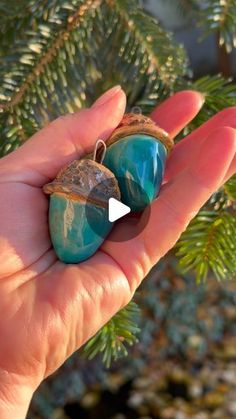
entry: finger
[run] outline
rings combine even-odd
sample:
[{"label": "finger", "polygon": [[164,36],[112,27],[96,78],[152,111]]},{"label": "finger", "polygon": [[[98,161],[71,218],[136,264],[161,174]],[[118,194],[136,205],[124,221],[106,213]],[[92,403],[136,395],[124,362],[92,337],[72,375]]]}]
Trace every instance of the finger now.
[{"label": "finger", "polygon": [[121,227],[115,228],[110,237],[111,239],[103,244],[102,249],[116,261],[129,279],[132,289],[138,286],[139,283],[151,268],[176,242],[191,220],[197,213],[201,207],[209,198],[215,190],[217,190],[225,176],[235,154],[236,146],[236,132],[233,128],[223,127],[214,132],[207,138],[192,164],[183,171],[174,179],[162,187],[159,197],[153,203],[151,207],[151,214],[146,228],[137,236],[132,240],[121,243],[110,240],[114,239],[113,234],[120,234],[120,228],[130,228],[124,225]]},{"label": "finger", "polygon": [[[223,110],[214,116],[201,126],[195,130],[189,135],[176,144],[169,157],[167,161],[165,173],[165,180],[168,181],[173,177],[177,175],[177,173],[184,169],[187,165],[191,163],[206,137],[213,131],[219,128],[226,126],[236,128],[236,107],[232,107]],[[236,170],[236,158],[234,158],[230,167],[228,176],[232,175]],[[214,140],[214,136],[211,136],[213,142]],[[222,137],[222,141],[224,140]]]},{"label": "finger", "polygon": [[19,181],[29,183],[32,185],[41,186],[56,176],[61,167],[76,158],[78,158],[90,151],[98,138],[106,139],[119,123],[124,113],[126,102],[125,93],[121,90],[120,86],[116,86],[109,90],[95,102],[91,108],[87,109],[71,114],[64,115],[58,118],[37,133],[16,151],[1,159],[0,167],[1,181]]},{"label": "finger", "polygon": [[204,102],[204,97],[199,93],[195,91],[187,90],[186,91],[182,91],[175,94],[166,100],[164,102],[154,109],[150,116],[159,126],[169,133],[169,135],[173,138],[194,118],[201,108]]}]

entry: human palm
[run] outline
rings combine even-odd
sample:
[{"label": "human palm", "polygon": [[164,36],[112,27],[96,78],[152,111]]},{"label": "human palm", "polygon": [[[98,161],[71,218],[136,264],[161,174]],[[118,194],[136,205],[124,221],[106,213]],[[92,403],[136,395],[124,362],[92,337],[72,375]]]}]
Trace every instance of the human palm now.
[{"label": "human palm", "polygon": [[[159,197],[152,203],[149,221],[143,231],[130,240],[123,242],[108,239],[93,257],[77,265],[66,265],[58,260],[52,248],[48,228],[48,199],[42,191],[42,186],[53,179],[62,166],[90,151],[98,138],[106,139],[121,120],[125,107],[125,96],[122,90],[113,91],[109,97],[102,96],[90,109],[60,117],[35,135],[16,151],[0,160],[0,194],[1,198],[0,223],[0,377],[5,386],[4,398],[8,401],[12,397],[8,384],[17,391],[23,386],[35,390],[41,381],[59,367],[67,357],[82,345],[118,311],[128,303],[139,284],[151,268],[175,243],[189,222],[212,193],[236,171],[235,146],[236,108],[230,108],[221,112],[176,145],[168,158],[164,182]],[[197,92],[185,91],[174,95],[153,111],[152,118],[173,137],[196,115],[202,105],[202,98]],[[137,228],[123,220],[113,230],[110,237],[119,234],[122,229]]]}]

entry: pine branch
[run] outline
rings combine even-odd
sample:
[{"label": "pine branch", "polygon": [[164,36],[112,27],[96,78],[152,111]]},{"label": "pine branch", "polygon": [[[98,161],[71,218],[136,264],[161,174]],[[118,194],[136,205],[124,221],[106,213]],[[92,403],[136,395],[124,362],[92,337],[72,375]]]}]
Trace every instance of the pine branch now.
[{"label": "pine branch", "polygon": [[0,56],[8,53],[11,46],[16,40],[19,36],[19,34],[23,34],[26,24],[28,27],[28,22],[29,20],[33,21],[35,19],[33,13],[30,13],[30,1],[28,0],[15,1],[9,0],[1,0],[0,7],[0,36],[1,40],[0,47]]},{"label": "pine branch", "polygon": [[[68,17],[66,27],[61,29],[59,25],[60,30],[55,34],[53,34],[52,40],[47,48],[43,48],[42,38],[40,36],[37,41],[34,39],[29,44],[29,50],[22,56],[20,58],[21,63],[26,64],[24,68],[28,70],[25,75],[23,82],[18,88],[16,93],[4,104],[0,104],[0,109],[5,110],[18,105],[29,88],[44,71],[46,66],[51,63],[55,55],[59,54],[61,48],[68,38],[70,34],[87,12],[97,7],[101,4],[101,0],[87,0],[84,4],[80,4],[78,8],[73,15]],[[41,32],[41,35],[48,37],[48,31],[44,32]],[[37,54],[41,54],[39,60]],[[34,69],[31,71],[30,67]]]},{"label": "pine branch", "polygon": [[137,102],[145,112],[154,98],[156,102],[169,94],[174,80],[183,75],[186,67],[183,49],[172,45],[172,40],[159,26],[155,21],[138,9],[136,0],[130,1],[122,0],[118,2],[95,0],[80,1],[76,0],[68,4],[66,0],[49,0],[43,14],[37,10],[37,1],[30,0],[31,10],[36,9],[34,20],[28,20],[23,34],[10,49],[10,55],[2,57],[0,61],[1,109],[4,116],[0,118],[1,126],[1,140],[0,151],[3,156],[17,147],[36,131],[60,114],[75,111],[90,104],[102,91],[116,83],[121,83],[127,93],[130,107]]},{"label": "pine branch", "polygon": [[186,75],[187,65],[184,49],[179,46],[177,46],[172,35],[163,30],[159,24],[158,26],[156,20],[137,8],[137,2],[133,2],[130,8],[131,3],[130,0],[108,0],[108,3],[116,7],[123,19],[129,31],[134,33],[140,43],[145,49],[150,59],[150,63],[149,74],[154,69],[159,73],[160,77],[164,82],[173,84],[178,76],[182,76]]},{"label": "pine branch", "polygon": [[186,272],[190,270],[194,270],[196,274],[196,278],[198,283],[206,280],[209,271],[210,269],[218,280],[223,280],[231,278],[236,272],[236,244],[235,240],[236,230],[236,217],[226,211],[211,211],[201,210],[182,235],[176,246],[177,250],[177,256],[180,257],[179,266],[182,271]]},{"label": "pine branch", "polygon": [[197,80],[192,84],[193,88],[202,93],[205,97],[205,105],[199,114],[196,120],[200,125],[204,122],[214,114],[227,107],[234,106],[236,105],[236,84],[232,82],[232,79],[225,78],[220,75],[216,75],[214,76],[206,76],[201,78]]},{"label": "pine branch", "polygon": [[201,125],[218,112],[228,107],[232,106],[236,106],[236,83],[232,82],[232,79],[224,77],[220,75],[216,75],[212,76],[204,76],[193,82],[191,81],[184,83],[178,80],[175,86],[175,90],[181,90],[187,87],[194,90],[198,91],[204,95],[205,99],[204,105],[201,110],[191,123],[186,127],[184,131],[184,135],[186,135],[194,129]]},{"label": "pine branch", "polygon": [[194,13],[199,11],[199,1],[197,0],[175,0],[173,3],[173,0],[160,0],[164,3],[168,2],[178,13],[186,19],[186,18],[192,20]]},{"label": "pine branch", "polygon": [[199,26],[202,26],[204,30],[203,36],[205,37],[210,34],[208,33],[215,32],[219,33],[219,42],[220,46],[225,45],[227,53],[231,52],[234,47],[236,47],[236,5],[235,0],[205,0],[202,5],[202,9],[199,20]]},{"label": "pine branch", "polygon": [[235,0],[203,0],[205,1],[197,0],[174,0],[164,0],[169,2],[174,9],[190,20],[194,21],[197,26],[202,27],[203,33],[199,40],[201,40],[211,34],[216,32],[218,40],[220,46],[224,46],[229,54],[236,45],[236,5]]},{"label": "pine branch", "polygon": [[[124,39],[114,39],[113,44],[122,45],[126,44],[136,47],[127,50],[127,58],[131,56],[137,59],[134,61],[135,69],[131,67],[131,73],[126,76],[125,71],[123,76],[129,80],[133,80],[133,83],[128,82],[126,90],[130,107],[134,105],[141,107],[143,113],[147,114],[162,100],[166,98],[169,94],[173,92],[173,86],[177,79],[182,79],[186,75],[188,70],[186,54],[182,46],[176,44],[171,34],[163,30],[159,22],[152,18],[137,7],[137,1],[133,1],[131,6],[130,0],[108,1],[114,7],[121,16],[121,33],[123,33]],[[143,56],[143,61],[146,67],[141,66],[136,57]],[[126,71],[126,65],[122,62],[122,68]],[[136,75],[139,67],[139,78]],[[127,30],[124,34],[124,24]],[[140,75],[144,75],[141,80]]]},{"label": "pine branch", "polygon": [[[52,0],[47,3],[47,9],[41,9],[40,13],[36,14],[37,23],[29,21],[36,27],[34,31],[29,26],[23,39],[19,38],[11,50],[11,55],[2,57],[0,63],[0,79],[2,79],[2,89],[0,96],[3,115],[0,119],[1,127],[1,155],[5,154],[16,148],[32,134],[58,115],[68,112],[72,112],[81,107],[85,99],[83,82],[77,73],[86,74],[88,64],[91,59],[85,60],[89,54],[86,50],[86,44],[87,32],[90,31],[94,16],[94,8],[99,2],[90,0],[84,2],[76,0],[70,6],[66,1],[58,0]],[[31,7],[37,9],[37,2],[31,0]],[[70,72],[73,67],[74,71],[73,80]],[[89,78],[86,87],[89,88]],[[76,49],[77,44],[81,47]],[[67,39],[71,34],[71,39]]]},{"label": "pine branch", "polygon": [[108,369],[112,360],[116,360],[121,357],[129,355],[125,346],[127,345],[131,346],[137,342],[137,335],[141,330],[135,325],[139,323],[140,315],[140,310],[135,302],[131,301],[124,309],[119,312],[92,338],[89,341],[84,348],[84,352],[90,360],[100,353],[103,353],[103,361]]}]

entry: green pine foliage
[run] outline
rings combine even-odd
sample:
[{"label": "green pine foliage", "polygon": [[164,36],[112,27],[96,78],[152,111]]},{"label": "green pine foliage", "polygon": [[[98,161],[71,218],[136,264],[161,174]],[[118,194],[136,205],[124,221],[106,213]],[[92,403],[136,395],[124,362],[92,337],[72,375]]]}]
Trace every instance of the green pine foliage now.
[{"label": "green pine foliage", "polygon": [[0,62],[0,79],[1,83],[0,100],[0,119],[1,131],[0,154],[4,155],[16,148],[31,135],[51,120],[61,114],[75,111],[90,104],[100,93],[112,84],[121,83],[125,87],[130,103],[134,103],[140,95],[147,100],[151,98],[157,101],[159,97],[169,94],[177,77],[183,76],[186,70],[186,58],[183,48],[175,45],[171,37],[150,17],[137,7],[137,0],[129,1],[74,0],[69,3],[65,0],[36,1],[31,0],[25,15],[19,19],[19,32],[7,55],[2,55]]},{"label": "green pine foliage", "polygon": [[128,355],[128,352],[126,348],[127,345],[131,346],[137,342],[137,336],[141,329],[135,324],[139,323],[140,315],[140,310],[135,302],[131,301],[124,309],[119,312],[91,339],[85,347],[84,352],[90,360],[100,353],[102,353],[102,360],[107,368],[111,366],[111,361]]},{"label": "green pine foliage", "polygon": [[[205,122],[211,117],[218,112],[228,107],[236,106],[236,83],[230,78],[226,78],[219,74],[217,75],[209,76],[205,76],[198,79],[194,81],[189,81],[189,88],[198,91],[202,93],[205,99],[205,103],[201,110],[198,114],[185,130],[185,135]],[[181,88],[186,87],[182,85]]]},{"label": "green pine foliage", "polygon": [[192,221],[182,236],[177,246],[178,249],[177,254],[181,259],[179,265],[183,272],[186,272],[193,269],[195,270],[197,282],[205,281],[210,269],[218,280],[231,279],[236,271],[236,219],[235,215],[231,214],[226,211],[218,211],[202,210]]},{"label": "green pine foliage", "polygon": [[219,38],[219,42],[220,46],[225,45],[227,52],[231,52],[234,47],[236,47],[236,4],[235,0],[206,0],[203,2],[198,2],[201,6],[201,10],[199,14],[199,25],[203,27],[204,31],[203,37],[208,35],[215,31]]},{"label": "green pine foliage", "polygon": [[202,124],[214,114],[227,107],[234,106],[236,105],[236,84],[229,78],[228,80],[220,75],[213,76],[206,76],[199,79],[192,84],[192,88],[204,94],[205,100],[205,105],[201,112],[197,116],[199,124]]},{"label": "green pine foliage", "polygon": [[218,39],[219,46],[225,46],[227,52],[230,53],[236,46],[236,4],[235,0],[174,0],[167,0],[171,6],[176,10],[190,22],[202,29],[202,33],[200,37],[200,41],[212,33],[216,35]]},{"label": "green pine foliage", "polygon": [[[185,88],[192,88],[202,92],[206,99],[203,109],[190,125],[183,131],[186,134],[204,122],[218,111],[226,107],[236,105],[236,88],[235,84],[219,75],[215,76],[207,76],[193,82],[189,77],[190,73],[185,52],[182,46],[175,43],[171,34],[167,33],[157,21],[143,11],[138,0],[23,0],[19,2],[15,0],[2,0],[0,6],[0,156],[7,154],[18,147],[40,128],[61,114],[76,111],[91,104],[104,90],[119,82],[125,90],[128,100],[127,110],[136,105],[141,106],[143,113],[147,114],[161,101],[175,91]],[[236,179],[234,175],[212,198],[206,206],[190,224],[177,245],[177,253],[182,270],[195,272],[198,282],[206,279],[208,272],[212,271],[217,279],[226,279],[233,275],[236,270],[235,251],[235,219]],[[132,301],[126,308],[122,310],[95,335],[85,347],[85,353],[91,358],[101,352],[107,366],[115,359],[127,354],[126,346],[135,343],[139,330],[136,324],[139,316],[139,309]],[[236,12],[233,0],[206,1],[204,8],[199,0],[176,0],[175,4],[187,14],[192,5],[191,16],[210,30],[219,34],[220,44],[224,43],[229,51],[235,44],[235,32]]]}]

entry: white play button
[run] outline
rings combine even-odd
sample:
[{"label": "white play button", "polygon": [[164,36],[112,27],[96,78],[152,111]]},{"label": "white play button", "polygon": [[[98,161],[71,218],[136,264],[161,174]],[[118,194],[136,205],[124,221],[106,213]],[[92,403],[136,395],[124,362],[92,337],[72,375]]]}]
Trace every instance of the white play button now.
[{"label": "white play button", "polygon": [[121,202],[114,198],[109,198],[108,207],[108,218],[110,222],[113,222],[119,219],[127,214],[131,211],[130,207],[129,207]]}]

